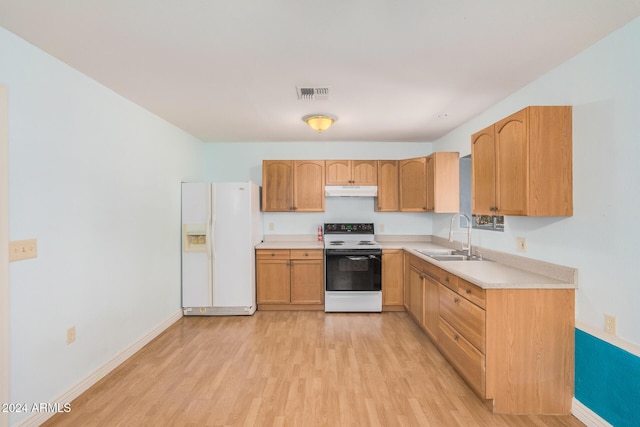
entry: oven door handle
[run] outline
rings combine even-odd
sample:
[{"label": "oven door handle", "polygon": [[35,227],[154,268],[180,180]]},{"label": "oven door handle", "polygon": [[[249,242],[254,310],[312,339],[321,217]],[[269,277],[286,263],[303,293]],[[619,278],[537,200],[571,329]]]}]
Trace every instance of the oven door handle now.
[{"label": "oven door handle", "polygon": [[369,255],[367,256],[347,256],[348,259],[354,261],[362,261],[370,259],[374,259],[379,261],[381,260],[377,257],[373,255]]}]

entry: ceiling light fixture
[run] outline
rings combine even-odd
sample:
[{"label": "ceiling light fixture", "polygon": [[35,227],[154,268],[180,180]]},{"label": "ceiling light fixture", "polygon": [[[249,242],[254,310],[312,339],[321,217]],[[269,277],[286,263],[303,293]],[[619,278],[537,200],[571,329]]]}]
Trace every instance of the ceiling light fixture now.
[{"label": "ceiling light fixture", "polygon": [[312,129],[318,132],[322,132],[330,127],[334,123],[336,119],[325,114],[314,114],[308,115],[303,117],[302,120],[308,124]]}]

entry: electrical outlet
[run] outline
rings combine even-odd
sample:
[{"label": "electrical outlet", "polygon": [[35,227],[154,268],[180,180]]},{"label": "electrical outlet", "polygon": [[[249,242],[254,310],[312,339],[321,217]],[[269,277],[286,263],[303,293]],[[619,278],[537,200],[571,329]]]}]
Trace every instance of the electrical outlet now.
[{"label": "electrical outlet", "polygon": [[379,232],[382,232],[380,233],[384,232],[385,228],[385,225],[384,224],[380,224],[378,228]]},{"label": "electrical outlet", "polygon": [[516,250],[522,252],[526,252],[527,243],[526,238],[521,237],[517,237],[516,240]]},{"label": "electrical outlet", "polygon": [[29,239],[27,240],[11,241],[9,244],[9,261],[18,261],[37,257],[37,239]]},{"label": "electrical outlet", "polygon": [[76,328],[77,327],[73,326],[69,328],[68,328],[66,332],[66,343],[69,344],[73,343],[76,339]]},{"label": "electrical outlet", "polygon": [[605,332],[612,335],[617,335],[616,326],[616,317],[614,316],[605,314]]},{"label": "electrical outlet", "polygon": [[269,231],[273,231],[275,227],[273,222],[270,222],[268,225],[268,227]]}]

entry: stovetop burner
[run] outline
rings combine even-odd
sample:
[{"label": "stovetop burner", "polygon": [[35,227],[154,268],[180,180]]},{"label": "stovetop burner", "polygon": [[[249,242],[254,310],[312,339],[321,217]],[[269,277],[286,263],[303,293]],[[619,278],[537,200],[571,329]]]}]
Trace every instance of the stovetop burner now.
[{"label": "stovetop burner", "polygon": [[[366,250],[378,249],[382,247],[374,240],[374,224],[370,223],[331,223],[325,225],[324,232],[325,247],[345,249],[355,249]],[[366,249],[362,246],[368,247]]]}]

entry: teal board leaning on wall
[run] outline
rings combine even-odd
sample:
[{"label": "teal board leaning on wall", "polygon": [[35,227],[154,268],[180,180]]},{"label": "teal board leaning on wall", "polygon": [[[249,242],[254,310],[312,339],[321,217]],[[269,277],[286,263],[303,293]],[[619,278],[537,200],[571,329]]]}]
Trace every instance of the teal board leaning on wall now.
[{"label": "teal board leaning on wall", "polygon": [[620,348],[610,344],[580,330],[575,329],[575,398],[608,422],[617,427],[634,426],[640,426],[640,358]]}]

